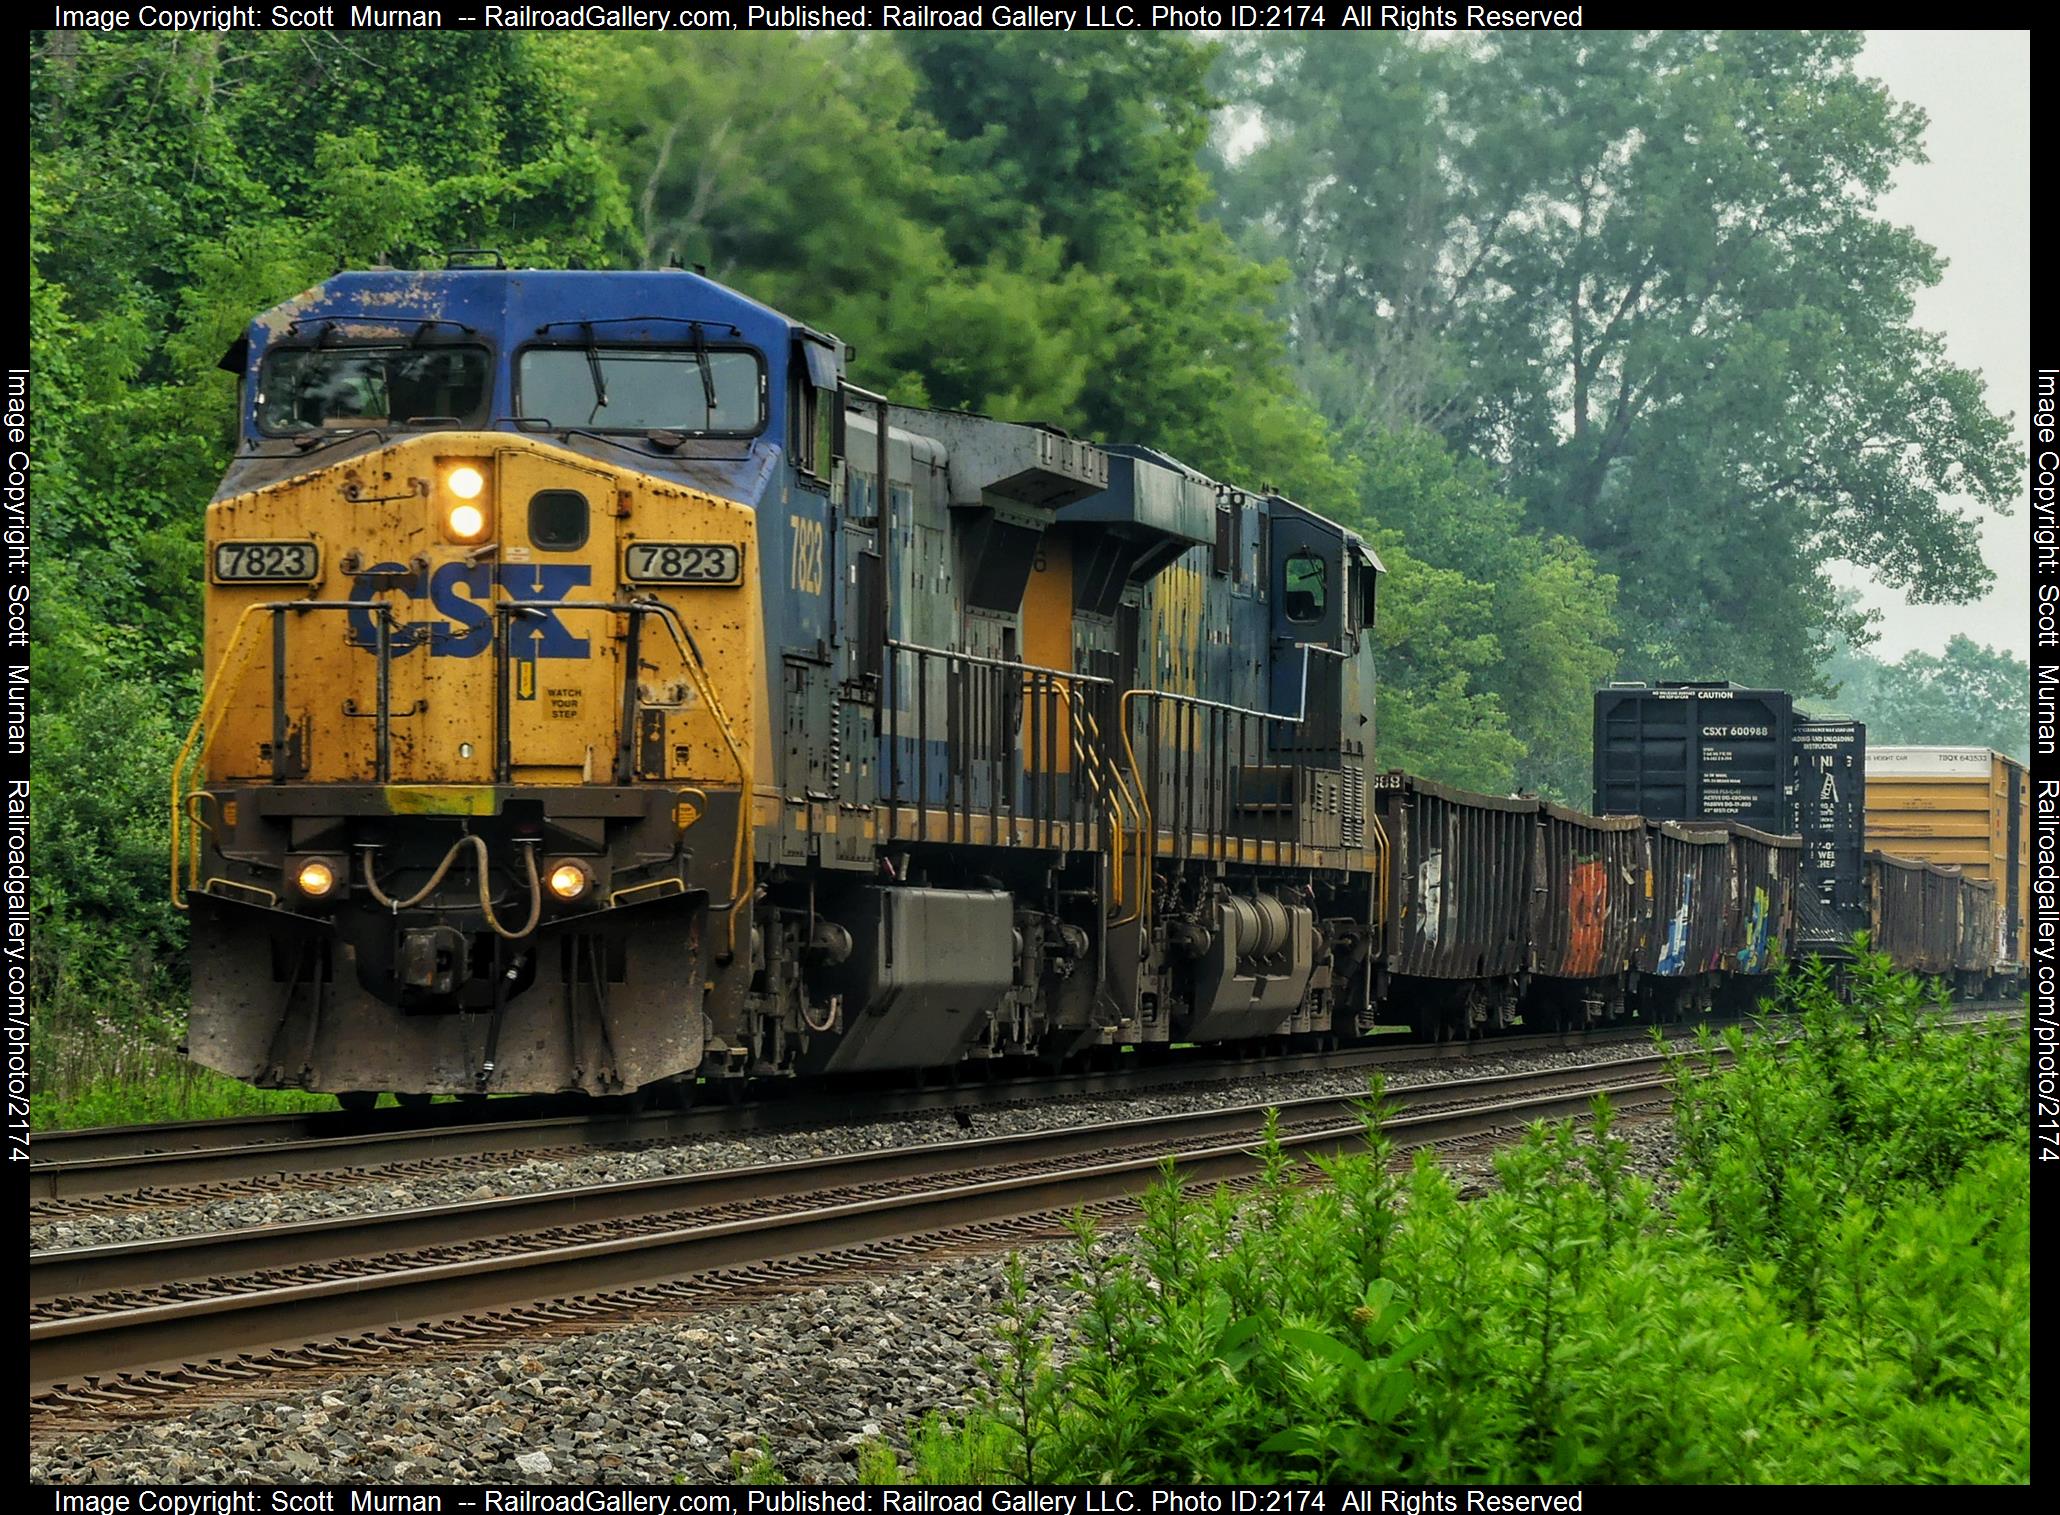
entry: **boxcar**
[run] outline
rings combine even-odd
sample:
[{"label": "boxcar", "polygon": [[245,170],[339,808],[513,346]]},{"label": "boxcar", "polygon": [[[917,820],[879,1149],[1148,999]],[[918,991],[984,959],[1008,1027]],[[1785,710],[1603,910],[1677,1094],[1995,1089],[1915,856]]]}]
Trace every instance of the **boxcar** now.
[{"label": "boxcar", "polygon": [[1547,802],[1540,802],[1534,854],[1530,931],[1533,979],[1525,1001],[1526,1024],[1540,1018],[1569,1026],[1613,1017],[1622,1011],[1627,974],[1636,967],[1645,921],[1645,887],[1648,859],[1645,825],[1638,816],[1597,817]]},{"label": "boxcar", "polygon": [[1871,901],[1872,941],[1877,950],[1887,953],[1897,968],[1927,975],[1941,975],[1953,970],[1959,943],[1959,870],[1872,850],[1867,855]]},{"label": "boxcar", "polygon": [[1661,1015],[1709,1007],[1724,961],[1734,871],[1730,831],[1722,825],[1647,821],[1645,825],[1650,856],[1649,912],[1639,959],[1641,996],[1652,1011]]},{"label": "boxcar", "polygon": [[1474,794],[1420,778],[1392,775],[1379,792],[1379,815],[1389,841],[1388,917],[1384,934],[1386,966],[1399,1007],[1427,1034],[1505,1026],[1513,1020],[1528,965],[1532,860],[1539,801]]}]

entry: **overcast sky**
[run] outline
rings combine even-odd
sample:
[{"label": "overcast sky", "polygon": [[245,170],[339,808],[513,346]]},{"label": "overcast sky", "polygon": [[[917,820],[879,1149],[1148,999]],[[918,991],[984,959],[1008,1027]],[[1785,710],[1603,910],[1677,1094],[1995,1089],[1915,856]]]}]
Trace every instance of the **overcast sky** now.
[{"label": "overcast sky", "polygon": [[[1916,298],[1917,324],[1943,335],[1951,361],[1984,374],[1992,408],[2013,415],[2020,445],[2030,407],[2028,319],[2029,276],[2029,32],[1873,31],[1860,60],[1861,71],[1880,79],[1898,99],[1921,106],[1930,117],[1925,143],[1930,162],[1905,168],[1880,210],[1938,248],[1948,261],[1942,282]],[[2028,658],[2029,561],[2024,503],[2020,498],[2011,517],[1986,516],[1983,532],[1986,556],[1997,577],[1992,593],[1973,605],[1912,607],[1857,568],[1844,575],[1883,616],[1873,654],[1890,661],[1915,648],[1938,652],[1955,632]]]}]

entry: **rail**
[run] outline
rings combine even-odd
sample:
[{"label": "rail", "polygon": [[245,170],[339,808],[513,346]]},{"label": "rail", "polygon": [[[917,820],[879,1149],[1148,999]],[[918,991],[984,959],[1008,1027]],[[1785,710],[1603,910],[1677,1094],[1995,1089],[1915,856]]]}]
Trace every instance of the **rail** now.
[{"label": "rail", "polygon": [[[988,1139],[641,1181],[382,1217],[255,1230],[41,1257],[31,1275],[30,1374],[32,1393],[162,1365],[192,1363],[422,1321],[648,1285],[657,1281],[894,1241],[1021,1217],[1055,1217],[1084,1204],[1133,1199],[1175,1166],[1190,1183],[1237,1181],[1258,1172],[1268,1106],[1249,1105]],[[1540,1118],[1580,1117],[1598,1092],[1632,1105],[1658,1106],[1671,1098],[1674,1084],[1646,1059],[1399,1090],[1384,1126],[1404,1146],[1510,1131]],[[1368,1133],[1360,1095],[1336,1095],[1278,1103],[1282,1148],[1317,1156],[1361,1147]]]}]

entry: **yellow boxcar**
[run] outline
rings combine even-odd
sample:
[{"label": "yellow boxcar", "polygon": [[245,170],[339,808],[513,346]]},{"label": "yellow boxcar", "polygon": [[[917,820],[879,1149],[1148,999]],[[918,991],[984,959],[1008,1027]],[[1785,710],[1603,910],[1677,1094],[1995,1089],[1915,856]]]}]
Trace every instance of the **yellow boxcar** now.
[{"label": "yellow boxcar", "polygon": [[2029,905],[2030,792],[2025,765],[1987,748],[1934,746],[1870,746],[1866,758],[1866,848],[1935,864],[1958,865],[1968,877],[1994,881],[2000,905],[1998,955],[2003,963],[2024,963],[2023,929]]}]

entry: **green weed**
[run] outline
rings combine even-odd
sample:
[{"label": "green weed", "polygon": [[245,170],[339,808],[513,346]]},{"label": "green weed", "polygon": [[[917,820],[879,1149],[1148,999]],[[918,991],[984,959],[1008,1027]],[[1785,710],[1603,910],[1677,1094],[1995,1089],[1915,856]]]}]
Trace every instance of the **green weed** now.
[{"label": "green weed", "polygon": [[1788,1048],[1731,1037],[1736,1064],[1720,1068],[1710,1038],[1680,1055],[1678,1192],[1665,1199],[1636,1171],[1604,1101],[1587,1129],[1538,1125],[1497,1161],[1500,1189],[1469,1203],[1428,1155],[1397,1180],[1390,1144],[1370,1117],[1365,1151],[1313,1164],[1290,1158],[1269,1128],[1262,1176],[1247,1194],[1194,1194],[1169,1172],[1120,1249],[1078,1222],[1078,1308],[1062,1355],[1014,1264],[997,1325],[1002,1347],[981,1409],[915,1438],[912,1475],[920,1481],[1703,1482],[2026,1481],[2029,1472],[2028,1167],[2021,1145],[2025,1033],[1942,1029],[1917,985],[1864,951],[1852,969],[1849,1007],[1821,969],[1795,969],[1776,1000]]}]

